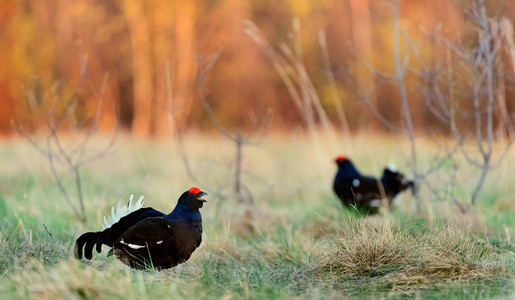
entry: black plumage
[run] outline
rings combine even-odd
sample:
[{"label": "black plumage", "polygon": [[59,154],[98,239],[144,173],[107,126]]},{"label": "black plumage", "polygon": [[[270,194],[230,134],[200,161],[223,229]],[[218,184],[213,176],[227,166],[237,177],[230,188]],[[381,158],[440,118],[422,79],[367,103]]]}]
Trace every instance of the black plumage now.
[{"label": "black plumage", "polygon": [[75,245],[75,257],[81,260],[84,249],[84,256],[88,259],[92,259],[92,250],[96,245],[96,251],[100,253],[103,244],[113,248],[109,252],[108,256],[113,254],[125,264],[135,268],[145,268],[152,267],[159,270],[173,267],[188,260],[196,248],[200,245],[202,238],[202,218],[199,210],[206,201],[200,197],[207,195],[198,188],[192,188],[181,195],[173,211],[167,215],[152,208],[141,208],[123,217],[104,231],[85,233],[78,238]]},{"label": "black plumage", "polygon": [[354,165],[351,160],[340,154],[336,159],[338,170],[334,179],[333,185],[333,189],[335,193],[344,205],[354,207],[368,214],[373,214],[377,213],[382,202],[381,199],[386,199],[389,207],[396,195],[409,188],[415,189],[414,182],[405,178],[403,174],[389,168],[385,168],[380,179],[374,177],[361,174]]}]

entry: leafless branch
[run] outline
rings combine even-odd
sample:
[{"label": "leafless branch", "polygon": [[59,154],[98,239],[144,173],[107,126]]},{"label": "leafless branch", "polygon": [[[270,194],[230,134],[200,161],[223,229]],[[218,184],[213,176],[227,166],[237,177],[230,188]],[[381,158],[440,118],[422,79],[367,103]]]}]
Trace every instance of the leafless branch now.
[{"label": "leafless branch", "polygon": [[197,80],[197,84],[200,96],[205,110],[212,123],[214,124],[218,131],[228,138],[234,141],[236,137],[233,137],[231,133],[229,133],[221,123],[214,113],[209,103],[206,99],[206,97],[203,86],[206,73],[210,70],[216,61],[217,61],[221,54],[221,49],[213,55],[208,59],[206,63],[203,63],[201,58],[197,57],[198,68],[197,73],[198,78]]},{"label": "leafless branch", "polygon": [[335,106],[339,121],[346,138],[350,140],[350,130],[349,126],[342,104],[342,100],[337,89],[337,86],[334,74],[331,67],[329,53],[327,45],[326,36],[324,31],[320,30],[318,34],[319,47],[320,47],[322,55],[324,67],[331,91],[333,102]]},{"label": "leafless branch", "polygon": [[53,239],[53,236],[52,235],[49,231],[45,224],[43,224],[43,226],[45,230],[51,239]]},{"label": "leafless branch", "polygon": [[179,152],[188,176],[194,183],[200,184],[201,182],[195,175],[191,167],[184,144],[183,133],[181,123],[176,113],[176,109],[174,101],[172,86],[172,78],[171,65],[169,61],[167,62],[166,77],[167,97],[168,103],[169,115],[170,119],[174,121],[175,127],[176,138],[178,143]]},{"label": "leafless branch", "polygon": [[[208,101],[204,89],[204,82],[205,76],[210,70],[221,55],[221,51],[218,51],[204,62],[201,57],[197,56],[198,70],[197,84],[201,101],[208,116],[219,132],[234,143],[236,148],[234,165],[235,179],[234,191],[235,195],[239,201],[248,200],[253,203],[253,199],[252,194],[248,188],[243,184],[242,177],[242,163],[243,147],[250,144],[255,144],[261,141],[267,133],[272,120],[272,112],[269,110],[266,116],[262,119],[261,123],[256,122],[255,117],[250,118],[255,127],[248,133],[244,135],[239,128],[232,132],[231,132],[222,125],[218,118],[217,118]],[[243,195],[245,191],[247,195]]]},{"label": "leafless branch", "polygon": [[[431,111],[441,120],[448,123],[452,134],[460,151],[468,164],[479,168],[479,176],[471,196],[471,207],[475,205],[489,170],[501,164],[513,143],[512,133],[513,125],[510,118],[506,112],[506,105],[504,99],[504,82],[505,78],[502,64],[499,57],[503,46],[504,34],[502,28],[506,27],[504,21],[493,20],[488,17],[484,0],[473,0],[468,11],[470,19],[476,25],[477,37],[477,45],[469,55],[460,46],[452,43],[437,33],[430,36],[443,44],[447,51],[447,69],[446,73],[447,96],[443,93],[435,76],[426,78],[425,83],[426,102]],[[473,136],[475,147],[468,147],[467,136],[462,133],[464,125],[458,124],[458,102],[455,96],[454,74],[453,67],[457,64],[468,65],[472,92],[470,96],[473,108],[471,112],[461,109],[459,113],[465,116],[470,116],[473,123]],[[497,112],[499,116],[499,130],[511,133],[505,136],[508,140],[497,159],[493,161],[494,153],[500,152],[494,149],[495,136],[494,131],[494,119]],[[460,62],[451,61],[453,56],[449,53],[455,53]],[[433,105],[433,96],[439,105],[437,110]]]},{"label": "leafless branch", "polygon": [[[34,101],[30,99],[32,91],[26,91],[27,99],[29,106],[33,110],[45,116],[44,123],[48,132],[44,142],[40,142],[35,138],[32,137],[19,126],[15,126],[15,129],[41,154],[47,159],[52,176],[59,190],[75,216],[82,222],[86,222],[85,206],[80,169],[87,163],[97,160],[105,156],[114,144],[118,129],[116,129],[110,141],[104,149],[93,151],[89,148],[89,144],[93,135],[96,131],[103,107],[104,97],[107,85],[108,75],[106,74],[103,79],[97,103],[97,108],[91,123],[85,132],[84,136],[76,147],[70,147],[63,144],[60,133],[64,130],[63,122],[74,114],[79,93],[80,83],[84,80],[87,58],[82,52],[79,55],[81,77],[75,90],[67,97],[63,97],[58,90],[58,84],[54,85],[51,99],[45,96],[39,101]],[[73,201],[63,180],[67,172],[71,172],[74,179],[74,185],[76,190],[77,202]],[[66,130],[81,132],[84,126],[80,125],[76,127],[70,124]],[[48,98],[51,102],[48,107],[46,102]],[[50,94],[47,91],[45,95]]]},{"label": "leafless branch", "polygon": [[[394,61],[397,81],[399,86],[400,95],[402,103],[403,114],[408,136],[410,142],[411,166],[415,182],[419,179],[419,172],[417,152],[415,135],[411,112],[408,100],[405,83],[405,73],[406,68],[402,65],[399,46],[400,46],[400,40],[399,33],[400,35],[399,22],[399,0],[395,0],[392,7],[393,13],[393,47]],[[418,193],[415,193],[417,209],[420,213],[420,201]],[[406,55],[405,65],[408,61],[408,55]]]}]

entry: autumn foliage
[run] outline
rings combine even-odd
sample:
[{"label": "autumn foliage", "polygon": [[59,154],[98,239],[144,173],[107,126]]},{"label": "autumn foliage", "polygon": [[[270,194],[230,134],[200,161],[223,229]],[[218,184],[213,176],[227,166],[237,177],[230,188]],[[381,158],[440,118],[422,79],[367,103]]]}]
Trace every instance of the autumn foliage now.
[{"label": "autumn foliage", "polygon": [[[282,44],[291,46],[292,20],[298,17],[304,62],[325,109],[332,120],[338,120],[331,90],[336,88],[351,128],[380,127],[356,95],[356,88],[372,93],[370,99],[381,113],[392,122],[398,122],[402,115],[397,86],[384,74],[393,73],[392,34],[392,13],[387,1],[331,0],[242,1],[235,0],[201,1],[128,0],[106,1],[94,0],[54,1],[4,0],[0,5],[0,134],[13,133],[13,125],[38,130],[41,115],[32,107],[36,101],[44,108],[64,107],[63,98],[76,97],[73,114],[78,123],[94,115],[103,80],[107,78],[100,128],[108,131],[118,126],[137,134],[150,135],[166,133],[170,128],[171,112],[181,125],[206,130],[211,125],[203,110],[196,85],[198,57],[206,57],[221,49],[221,56],[206,79],[206,89],[211,107],[225,126],[252,126],[250,113],[259,118],[274,110],[274,128],[284,129],[302,125],[302,119],[295,110],[284,84],[254,41],[245,32],[245,21],[250,20],[259,28],[272,46],[280,50]],[[401,1],[400,12],[401,35],[409,36],[410,45],[404,41],[401,47],[417,48],[420,61],[425,61],[430,66],[445,66],[455,68],[453,54],[435,42],[437,35],[460,45],[462,52],[472,51],[477,42],[477,32],[468,19],[470,1]],[[407,66],[415,71],[407,75],[408,92],[417,128],[431,127],[435,120],[425,102],[421,67],[413,58]],[[509,52],[511,35],[507,34],[502,58],[504,71],[503,91],[508,111],[515,109],[513,77],[515,54]],[[487,13],[494,20],[515,18],[515,2],[496,0],[487,2]],[[320,33],[326,37],[330,66],[336,82],[331,83],[328,79],[319,41]],[[466,99],[466,80],[457,76],[457,96]],[[173,98],[166,92],[170,82]]]}]

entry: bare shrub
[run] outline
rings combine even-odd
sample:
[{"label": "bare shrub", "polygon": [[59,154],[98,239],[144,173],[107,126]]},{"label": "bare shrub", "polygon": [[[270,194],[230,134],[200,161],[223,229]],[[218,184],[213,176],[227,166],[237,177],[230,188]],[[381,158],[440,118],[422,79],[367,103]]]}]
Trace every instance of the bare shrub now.
[{"label": "bare shrub", "polygon": [[206,74],[212,67],[217,60],[221,52],[217,52],[204,63],[200,57],[198,57],[197,84],[199,92],[204,108],[210,119],[220,133],[234,143],[236,149],[235,153],[234,168],[234,188],[233,190],[237,200],[241,202],[246,201],[254,202],[251,191],[242,183],[242,163],[243,147],[247,145],[257,144],[267,135],[272,119],[272,113],[270,109],[267,115],[259,122],[252,118],[254,125],[253,129],[249,132],[245,134],[239,129],[237,129],[232,132],[222,125],[221,123],[214,113],[207,99],[204,89],[204,81]]},{"label": "bare shrub", "polygon": [[[448,52],[446,61],[428,64],[419,59],[418,61],[423,67],[421,74],[424,80],[424,93],[429,110],[448,128],[460,152],[468,163],[480,171],[470,197],[470,206],[474,208],[489,171],[502,163],[513,143],[514,126],[506,105],[506,82],[513,84],[515,72],[505,72],[515,60],[513,39],[509,36],[513,31],[513,24],[505,18],[492,18],[488,16],[484,0],[474,0],[464,8],[472,25],[468,30],[477,36],[476,46],[471,49],[465,45],[453,43],[438,33],[423,31],[434,43]],[[502,59],[505,52],[511,58],[507,61]]]},{"label": "bare shrub", "polygon": [[[118,130],[115,131],[105,147],[99,150],[90,149],[90,143],[96,131],[103,107],[104,98],[108,77],[107,73],[104,77],[98,96],[97,109],[93,116],[81,115],[79,93],[85,74],[87,60],[82,52],[80,56],[81,70],[81,76],[79,82],[73,91],[66,95],[57,81],[50,90],[44,91],[38,78],[34,78],[32,87],[26,87],[25,92],[27,104],[32,113],[32,132],[26,131],[22,125],[16,124],[15,129],[22,136],[47,160],[53,179],[76,218],[83,222],[86,222],[85,205],[81,176],[81,168],[86,164],[104,157],[114,144]],[[76,197],[71,196],[71,192],[63,180],[71,174],[73,179]],[[64,138],[70,135],[79,139],[70,143],[70,138]],[[40,121],[45,126],[40,128]]]}]

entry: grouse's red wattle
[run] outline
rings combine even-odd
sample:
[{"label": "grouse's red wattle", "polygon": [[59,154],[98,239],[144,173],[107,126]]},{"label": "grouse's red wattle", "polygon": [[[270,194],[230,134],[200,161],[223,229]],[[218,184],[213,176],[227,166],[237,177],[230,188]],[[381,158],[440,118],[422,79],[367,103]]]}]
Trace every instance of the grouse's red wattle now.
[{"label": "grouse's red wattle", "polygon": [[199,198],[207,194],[196,188],[192,188],[181,195],[173,211],[167,215],[152,208],[141,208],[122,217],[118,221],[102,231],[85,233],[77,239],[74,250],[76,259],[80,259],[84,256],[88,259],[92,259],[92,250],[96,245],[96,249],[100,254],[102,245],[113,247],[109,252],[108,256],[114,254],[120,261],[134,268],[143,268],[152,267],[159,270],[173,267],[188,260],[191,255],[200,244],[202,237],[202,218],[199,210],[205,201]]}]

